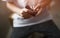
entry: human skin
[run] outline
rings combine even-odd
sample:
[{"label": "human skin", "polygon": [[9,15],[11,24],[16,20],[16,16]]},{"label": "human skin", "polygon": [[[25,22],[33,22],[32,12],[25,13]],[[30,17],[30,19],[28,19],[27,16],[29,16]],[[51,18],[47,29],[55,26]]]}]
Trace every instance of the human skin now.
[{"label": "human skin", "polygon": [[[47,6],[50,4],[51,0],[42,0],[40,4],[38,4],[34,7],[33,11],[30,9],[24,8],[22,9],[17,7],[12,3],[14,2],[7,2],[6,4],[9,9],[15,13],[16,13],[21,16],[25,18],[26,19],[30,18],[31,17],[40,15],[41,11]],[[32,14],[36,13],[35,14],[35,15]],[[30,13],[31,11],[31,15]],[[24,14],[24,12],[25,12],[25,13]]]}]

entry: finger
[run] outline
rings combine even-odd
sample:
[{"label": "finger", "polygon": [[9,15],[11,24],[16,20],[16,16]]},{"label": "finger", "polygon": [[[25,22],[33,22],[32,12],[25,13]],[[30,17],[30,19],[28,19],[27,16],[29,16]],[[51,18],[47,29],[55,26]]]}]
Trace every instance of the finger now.
[{"label": "finger", "polygon": [[39,8],[40,4],[39,4],[35,6],[34,10],[37,10],[35,9]]},{"label": "finger", "polygon": [[26,13],[23,15],[24,19],[28,19],[29,18],[33,16],[27,13]]},{"label": "finger", "polygon": [[30,8],[31,7],[27,5],[28,6],[24,7],[30,10],[34,10]]},{"label": "finger", "polygon": [[32,9],[27,5],[26,8],[28,9]]},{"label": "finger", "polygon": [[23,16],[25,13],[25,11],[21,11],[23,12],[18,15]]},{"label": "finger", "polygon": [[41,8],[36,15],[37,16],[41,14],[42,10],[42,8]]},{"label": "finger", "polygon": [[34,11],[38,11],[37,12],[41,9],[39,8]]}]

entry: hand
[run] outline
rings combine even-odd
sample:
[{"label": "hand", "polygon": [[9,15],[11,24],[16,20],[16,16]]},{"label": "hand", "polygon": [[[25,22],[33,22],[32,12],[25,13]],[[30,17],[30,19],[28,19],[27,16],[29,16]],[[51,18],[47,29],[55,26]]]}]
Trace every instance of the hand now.
[{"label": "hand", "polygon": [[40,4],[39,4],[35,6],[34,11],[36,11],[36,15],[34,16],[37,16],[41,14],[43,8],[42,8]]},{"label": "hand", "polygon": [[29,13],[33,12],[30,10],[25,8],[21,10],[23,11],[20,12],[20,16],[21,16],[25,19],[31,18],[33,16]]},{"label": "hand", "polygon": [[36,11],[32,9],[27,5],[25,8],[29,9],[30,12],[27,12],[33,16],[35,16],[37,12]]}]

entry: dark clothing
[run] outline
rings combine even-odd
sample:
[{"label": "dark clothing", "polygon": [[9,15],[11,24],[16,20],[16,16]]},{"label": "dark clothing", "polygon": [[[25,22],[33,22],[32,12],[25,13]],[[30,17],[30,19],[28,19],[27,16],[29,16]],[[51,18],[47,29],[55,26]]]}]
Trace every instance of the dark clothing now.
[{"label": "dark clothing", "polygon": [[60,38],[60,31],[59,30],[53,22],[52,20],[48,20],[50,21],[46,21],[46,22],[34,25],[23,27],[13,27],[11,38],[26,38],[31,34],[34,32],[37,32],[45,34],[45,38]]}]

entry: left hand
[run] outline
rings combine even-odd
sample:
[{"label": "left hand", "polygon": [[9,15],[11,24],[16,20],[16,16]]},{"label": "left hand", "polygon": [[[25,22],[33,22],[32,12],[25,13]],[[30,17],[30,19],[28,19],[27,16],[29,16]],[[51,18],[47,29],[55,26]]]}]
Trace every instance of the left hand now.
[{"label": "left hand", "polygon": [[39,5],[41,4],[39,4],[35,6],[34,11],[36,11],[37,12],[35,16],[37,16],[41,14],[43,8]]}]

